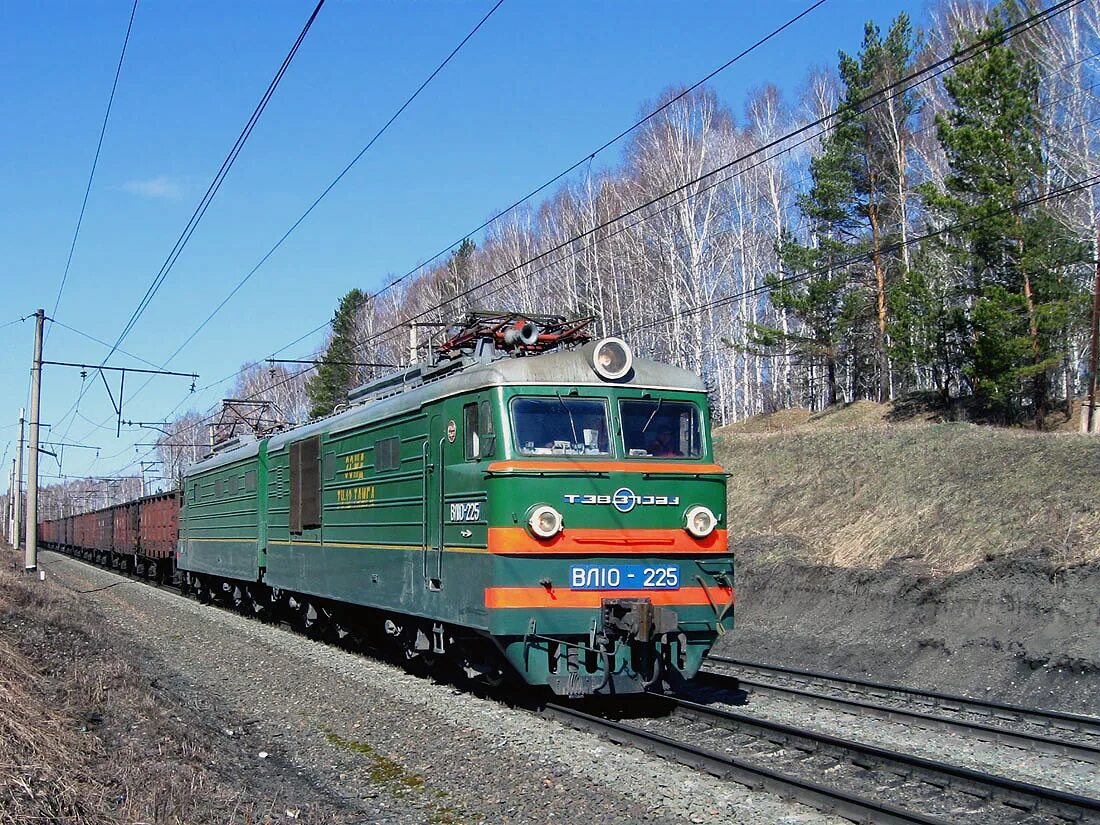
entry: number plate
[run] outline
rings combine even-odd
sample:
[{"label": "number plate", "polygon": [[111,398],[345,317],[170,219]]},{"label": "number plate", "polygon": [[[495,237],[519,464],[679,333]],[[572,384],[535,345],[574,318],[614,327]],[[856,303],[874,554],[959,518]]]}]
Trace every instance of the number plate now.
[{"label": "number plate", "polygon": [[570,590],[674,590],[680,588],[680,569],[678,565],[659,565],[626,564],[622,565],[570,565]]}]

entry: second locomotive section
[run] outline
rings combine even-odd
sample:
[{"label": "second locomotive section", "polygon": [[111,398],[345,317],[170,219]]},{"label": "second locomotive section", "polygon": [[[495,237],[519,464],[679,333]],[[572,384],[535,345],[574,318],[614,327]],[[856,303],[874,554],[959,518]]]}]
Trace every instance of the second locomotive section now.
[{"label": "second locomotive section", "polygon": [[213,456],[193,468],[185,478],[179,566],[198,585],[241,593],[261,607],[291,607],[320,620],[368,623],[404,646],[409,656],[450,657],[471,672],[492,676],[505,660],[525,681],[568,695],[629,693],[674,686],[695,674],[718,633],[732,625],[733,569],[726,545],[725,476],[712,459],[704,388],[696,375],[655,362],[632,359],[624,343],[611,339],[578,348],[522,357],[465,357],[407,372],[364,389],[359,404],[330,418]]}]

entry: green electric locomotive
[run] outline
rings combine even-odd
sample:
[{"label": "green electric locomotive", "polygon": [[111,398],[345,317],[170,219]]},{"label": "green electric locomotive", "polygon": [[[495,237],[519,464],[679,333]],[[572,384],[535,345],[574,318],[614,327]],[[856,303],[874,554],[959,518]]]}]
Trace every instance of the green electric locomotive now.
[{"label": "green electric locomotive", "polygon": [[718,635],[733,625],[733,561],[727,549],[724,472],[712,460],[706,392],[698,375],[633,356],[622,339],[587,340],[587,319],[571,323],[560,317],[472,314],[437,351],[433,361],[399,371],[350,393],[348,407],[306,425],[243,443],[229,443],[187,471],[183,483],[178,566],[190,588],[205,599],[224,598],[256,612],[292,618],[310,633],[363,634],[399,647],[409,659],[446,663],[492,681],[513,671],[531,685],[545,685],[561,695],[620,694],[671,688],[694,675]]}]

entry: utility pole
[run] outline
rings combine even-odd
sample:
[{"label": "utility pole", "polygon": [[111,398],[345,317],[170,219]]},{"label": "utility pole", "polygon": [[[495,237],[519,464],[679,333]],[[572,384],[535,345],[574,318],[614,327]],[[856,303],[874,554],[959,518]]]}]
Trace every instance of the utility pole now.
[{"label": "utility pole", "polygon": [[1100,232],[1098,232],[1096,247],[1096,273],[1095,277],[1092,313],[1091,342],[1089,365],[1089,385],[1086,421],[1086,410],[1082,408],[1082,432],[1094,433],[1100,430],[1100,417],[1096,410],[1096,399],[1098,356],[1100,352],[1100,300]]},{"label": "utility pole", "polygon": [[30,438],[28,458],[28,468],[25,567],[26,572],[34,572],[37,568],[37,517],[38,465],[42,354],[45,313],[43,309],[38,309],[35,314],[36,322],[34,352],[34,358],[32,367],[30,425]]},{"label": "utility pole", "polygon": [[19,549],[21,541],[21,513],[23,504],[22,497],[22,464],[24,448],[24,409],[20,407],[19,424],[19,434],[17,451],[15,461],[15,501],[12,522],[13,538],[12,543],[14,548]]}]

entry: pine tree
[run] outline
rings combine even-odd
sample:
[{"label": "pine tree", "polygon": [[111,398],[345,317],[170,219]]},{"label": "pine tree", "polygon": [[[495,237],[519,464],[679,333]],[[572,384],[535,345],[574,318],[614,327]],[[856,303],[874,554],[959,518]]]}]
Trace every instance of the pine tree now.
[{"label": "pine tree", "polygon": [[343,296],[332,321],[332,336],[316,372],[307,382],[307,390],[311,404],[310,415],[314,418],[330,414],[336,405],[345,401],[355,375],[356,343],[354,335],[355,319],[358,312],[367,302],[367,295],[355,287]]},{"label": "pine tree", "polygon": [[799,287],[773,288],[782,281],[771,279],[773,305],[801,320],[804,330],[785,332],[773,327],[753,326],[750,340],[756,345],[792,344],[802,354],[824,361],[828,403],[836,403],[836,367],[842,359],[852,368],[852,394],[887,400],[892,393],[889,333],[890,288],[904,262],[886,251],[904,232],[906,221],[906,146],[917,103],[911,92],[870,97],[879,89],[887,87],[910,71],[916,43],[907,15],[896,17],[885,39],[872,21],[866,24],[862,49],[856,57],[840,52],[839,73],[846,89],[834,129],[823,139],[821,152],[811,160],[812,187],[797,200],[810,225],[811,238],[804,244],[790,237],[779,243],[779,261],[789,270],[813,270],[828,273]]},{"label": "pine tree", "polygon": [[[968,309],[964,373],[978,401],[1002,419],[1013,420],[1029,405],[1036,425],[1041,427],[1048,409],[1052,373],[1064,359],[1067,328],[1079,322],[1085,297],[1072,276],[1072,267],[1087,259],[1088,249],[1044,204],[1032,202],[1044,192],[1048,172],[1041,148],[1037,69],[1033,62],[1020,57],[1009,45],[999,44],[957,67],[944,81],[953,109],[937,117],[938,135],[951,168],[942,189],[925,188],[925,201],[936,220],[962,228],[949,234],[943,246],[960,275],[955,302]],[[1014,5],[1002,6],[989,31],[981,35],[996,41],[1001,30],[1000,17],[1012,15]]]}]

